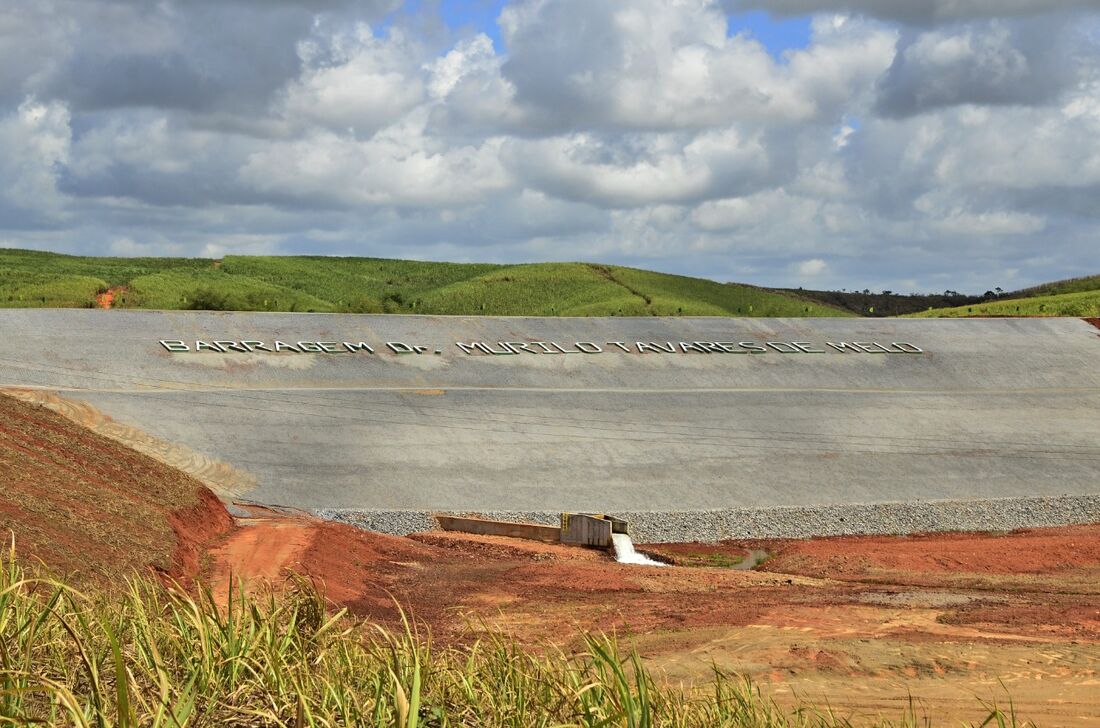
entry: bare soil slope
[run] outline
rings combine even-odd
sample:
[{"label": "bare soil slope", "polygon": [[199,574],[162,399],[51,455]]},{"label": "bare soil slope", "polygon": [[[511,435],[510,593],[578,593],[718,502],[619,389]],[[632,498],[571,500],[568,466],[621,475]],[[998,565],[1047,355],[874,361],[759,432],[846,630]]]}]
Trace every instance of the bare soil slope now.
[{"label": "bare soil slope", "polygon": [[0,533],[6,541],[14,535],[20,557],[40,560],[59,573],[111,582],[132,569],[151,567],[162,573],[186,580],[196,573],[206,544],[232,527],[231,518],[216,497],[196,479],[82,427],[49,409],[0,394]]}]

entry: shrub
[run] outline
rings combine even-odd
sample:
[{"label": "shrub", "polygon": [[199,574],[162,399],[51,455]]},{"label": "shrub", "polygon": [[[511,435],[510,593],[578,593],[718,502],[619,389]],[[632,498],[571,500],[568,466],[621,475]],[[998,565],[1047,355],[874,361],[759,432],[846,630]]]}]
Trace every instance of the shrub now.
[{"label": "shrub", "polygon": [[187,302],[187,308],[193,310],[201,310],[218,311],[233,310],[229,303],[229,296],[223,292],[217,291],[210,288],[200,288],[191,293],[188,297]]}]

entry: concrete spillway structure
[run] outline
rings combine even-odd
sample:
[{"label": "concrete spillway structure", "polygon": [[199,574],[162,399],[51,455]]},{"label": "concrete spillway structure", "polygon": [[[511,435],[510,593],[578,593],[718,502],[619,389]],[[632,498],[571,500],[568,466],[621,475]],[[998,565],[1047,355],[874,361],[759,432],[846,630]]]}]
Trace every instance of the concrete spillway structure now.
[{"label": "concrete spillway structure", "polygon": [[[446,511],[556,523],[561,511],[601,512],[624,516],[639,540],[998,527],[1100,519],[1100,330],[1078,319],[999,319],[969,320],[649,318],[569,319],[8,309],[0,312],[0,386],[31,388],[95,408],[120,423],[239,472],[243,500],[307,509],[393,533],[431,526],[430,512]],[[335,343],[335,351],[269,351],[275,342]],[[175,352],[159,341],[182,342],[191,350]],[[224,344],[195,352],[196,342]],[[244,352],[225,345],[250,341]]]}]

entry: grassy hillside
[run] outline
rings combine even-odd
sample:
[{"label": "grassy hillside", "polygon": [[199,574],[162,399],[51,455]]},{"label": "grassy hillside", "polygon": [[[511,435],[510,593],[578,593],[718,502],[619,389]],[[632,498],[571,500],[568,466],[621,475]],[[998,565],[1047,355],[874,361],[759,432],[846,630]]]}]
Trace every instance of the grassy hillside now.
[{"label": "grassy hillside", "polygon": [[3,248],[0,252],[0,307],[93,307],[98,293],[114,292],[113,307],[124,308],[447,314],[456,315],[609,316],[684,315],[737,316],[841,316],[850,314],[838,308],[788,294],[760,288],[614,266],[579,263],[553,263],[510,265],[441,263],[366,258],[230,256],[218,261],[205,259],[79,257]]},{"label": "grassy hillside", "polygon": [[1056,316],[1095,317],[1100,316],[1100,275],[1080,277],[1047,283],[1020,290],[1003,293],[998,290],[999,296],[988,291],[983,297],[968,301],[961,301],[953,305],[934,305],[930,301],[927,309],[908,312],[917,317],[1015,316]]},{"label": "grassy hillside", "polygon": [[1100,315],[1097,308],[1100,303],[1100,274],[1057,281],[1011,292],[987,291],[981,295],[968,295],[950,291],[939,294],[899,294],[888,291],[831,291],[780,289],[773,290],[799,296],[827,306],[836,307],[858,315],[875,317],[911,315],[925,317],[992,316],[1077,316],[1092,317]]},{"label": "grassy hillside", "polygon": [[309,256],[228,256],[222,260],[171,258],[123,258],[72,256],[14,249],[0,249],[0,307],[94,307],[99,293],[114,292],[113,307],[122,308],[475,315],[588,316],[846,316],[1010,316],[1015,315],[1100,316],[1100,276],[1069,279],[1001,295],[968,296],[957,294],[907,295],[883,293],[769,289],[616,266],[582,263],[548,263],[513,265],[444,263],[386,259]]},{"label": "grassy hillside", "polygon": [[1014,299],[1075,293],[1100,291],[1100,275],[1067,279],[1044,284],[1008,293],[1005,297]]},{"label": "grassy hillside", "polygon": [[1086,290],[1086,291],[1053,295],[1037,295],[1029,297],[995,299],[969,305],[950,308],[934,309],[912,315],[919,317],[1011,316],[1057,316],[1096,317],[1100,316],[1100,290]]},{"label": "grassy hillside", "polygon": [[893,317],[922,312],[932,308],[960,307],[980,303],[987,300],[981,296],[974,296],[950,292],[939,294],[900,294],[889,291],[876,292],[866,291],[834,291],[791,289],[776,289],[784,292],[803,297],[821,304],[841,308],[859,316],[876,317]]}]

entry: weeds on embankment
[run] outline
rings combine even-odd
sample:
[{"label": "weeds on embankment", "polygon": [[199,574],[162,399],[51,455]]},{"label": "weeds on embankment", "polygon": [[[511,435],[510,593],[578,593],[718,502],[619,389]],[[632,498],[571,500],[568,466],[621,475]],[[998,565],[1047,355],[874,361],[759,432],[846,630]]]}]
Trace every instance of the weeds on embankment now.
[{"label": "weeds on embankment", "polygon": [[[231,605],[216,605],[207,591],[197,597],[136,578],[120,596],[86,595],[56,580],[36,577],[15,563],[13,550],[0,556],[0,726],[38,724],[90,727],[250,725],[265,726],[478,726],[695,727],[848,726],[848,719],[811,707],[786,712],[761,695],[749,682],[716,671],[710,685],[687,689],[657,685],[635,653],[624,657],[612,638],[588,636],[578,654],[535,654],[502,637],[489,637],[459,646],[437,648],[409,622],[397,633],[327,610],[322,595],[302,579],[283,597],[234,594]],[[991,707],[986,725],[1016,725],[1015,718]],[[895,722],[879,721],[878,725],[914,726],[927,724],[912,711]]]},{"label": "weeds on embankment", "polygon": [[227,256],[221,260],[165,258],[123,258],[59,255],[39,251],[0,249],[0,307],[94,307],[103,292],[113,291],[112,308],[420,314],[437,315],[578,316],[848,316],[850,312],[793,294],[750,286],[621,267],[580,263],[547,263],[503,265],[317,256]]}]

